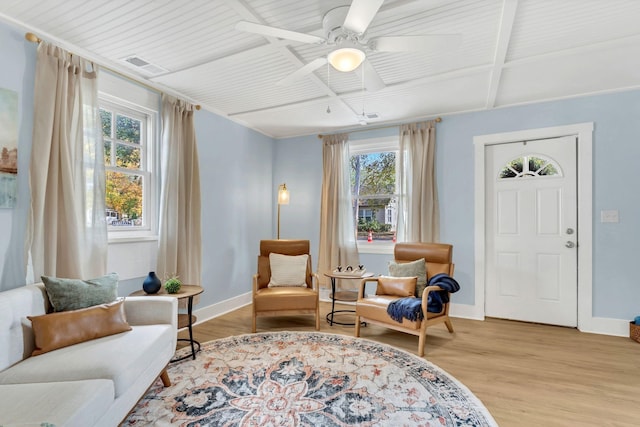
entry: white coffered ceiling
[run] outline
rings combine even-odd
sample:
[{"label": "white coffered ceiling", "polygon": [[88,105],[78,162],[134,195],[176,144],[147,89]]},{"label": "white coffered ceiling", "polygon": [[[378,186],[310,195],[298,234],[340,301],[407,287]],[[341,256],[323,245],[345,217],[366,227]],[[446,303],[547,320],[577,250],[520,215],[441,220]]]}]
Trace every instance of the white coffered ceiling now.
[{"label": "white coffered ceiling", "polygon": [[[640,87],[640,0],[385,0],[364,36],[460,34],[463,42],[454,50],[438,49],[426,52],[368,52],[368,57],[387,87],[377,92],[363,91],[359,72],[342,73],[322,67],[308,77],[284,87],[275,83],[305,64],[328,53],[329,47],[265,37],[235,30],[236,22],[243,20],[321,36],[323,14],[334,7],[350,4],[350,0],[197,0],[190,1],[146,0],[0,0],[0,18],[112,69],[199,104],[204,108],[277,138],[360,127],[358,115],[376,113],[380,118],[369,120],[369,126],[404,122],[448,114]],[[153,75],[129,65],[123,59],[135,55],[166,71]]]}]

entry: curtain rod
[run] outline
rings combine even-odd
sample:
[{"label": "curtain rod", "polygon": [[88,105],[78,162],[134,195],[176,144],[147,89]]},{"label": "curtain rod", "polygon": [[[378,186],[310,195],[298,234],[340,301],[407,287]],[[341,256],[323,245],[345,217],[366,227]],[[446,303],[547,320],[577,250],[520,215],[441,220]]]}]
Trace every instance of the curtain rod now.
[{"label": "curtain rod", "polygon": [[[132,78],[118,71],[108,67],[101,65],[99,66],[106,70],[123,78],[134,81],[144,87],[153,91],[159,92],[163,92],[157,88],[138,80]],[[30,42],[39,44],[43,40],[34,34],[35,33],[28,32],[25,35],[25,39]],[[197,110],[201,109],[200,105],[197,104],[193,106]]]},{"label": "curtain rod", "polygon": [[[346,131],[343,133],[353,133],[360,132],[377,130],[382,129],[393,128],[401,126],[403,124],[396,124],[394,125],[390,125],[374,127],[368,128],[358,129],[351,131]],[[443,122],[441,117],[437,117],[433,120],[437,123]],[[326,135],[331,135],[329,134],[319,134],[316,136],[320,139],[321,139]]]}]

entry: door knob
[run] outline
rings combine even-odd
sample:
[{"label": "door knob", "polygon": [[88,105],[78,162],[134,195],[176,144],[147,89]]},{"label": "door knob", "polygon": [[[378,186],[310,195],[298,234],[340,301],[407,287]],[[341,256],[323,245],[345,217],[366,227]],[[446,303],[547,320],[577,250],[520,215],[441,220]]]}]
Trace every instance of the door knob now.
[{"label": "door knob", "polygon": [[565,244],[566,247],[569,248],[573,248],[575,247],[575,243],[571,241],[567,241]]},{"label": "door knob", "polygon": [[566,232],[569,236],[570,235],[574,233],[574,229],[570,228],[567,228]]}]

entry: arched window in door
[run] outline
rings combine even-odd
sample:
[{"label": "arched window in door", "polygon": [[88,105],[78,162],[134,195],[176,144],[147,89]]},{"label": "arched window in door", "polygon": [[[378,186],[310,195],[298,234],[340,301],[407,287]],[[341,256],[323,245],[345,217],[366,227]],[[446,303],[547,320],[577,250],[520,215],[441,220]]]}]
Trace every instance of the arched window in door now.
[{"label": "arched window in door", "polygon": [[552,176],[562,176],[562,171],[558,164],[552,160],[543,156],[531,155],[525,155],[514,159],[504,165],[499,174],[499,179],[512,178],[535,177]]}]

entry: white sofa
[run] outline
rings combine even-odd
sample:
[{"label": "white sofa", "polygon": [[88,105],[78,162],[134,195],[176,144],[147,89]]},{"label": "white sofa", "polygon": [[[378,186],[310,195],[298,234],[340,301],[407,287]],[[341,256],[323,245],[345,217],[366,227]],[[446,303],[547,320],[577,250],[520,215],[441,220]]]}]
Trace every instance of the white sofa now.
[{"label": "white sofa", "polygon": [[49,310],[49,302],[43,284],[35,284],[0,293],[0,426],[76,426],[81,427],[98,426],[115,427],[123,420],[148,388],[165,369],[175,351],[177,334],[177,299],[157,296],[127,297],[124,304],[127,321],[132,327],[131,331],[92,340],[31,357],[35,344],[30,322],[25,316],[46,314]]}]

